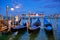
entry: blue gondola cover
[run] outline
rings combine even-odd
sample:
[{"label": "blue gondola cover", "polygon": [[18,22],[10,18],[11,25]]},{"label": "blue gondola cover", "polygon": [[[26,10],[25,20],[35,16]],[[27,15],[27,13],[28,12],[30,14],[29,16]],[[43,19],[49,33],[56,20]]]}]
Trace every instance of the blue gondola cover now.
[{"label": "blue gondola cover", "polygon": [[49,26],[44,29],[48,30],[52,30],[52,28],[53,27]]},{"label": "blue gondola cover", "polygon": [[44,24],[48,24],[49,23],[48,20],[44,19]]}]

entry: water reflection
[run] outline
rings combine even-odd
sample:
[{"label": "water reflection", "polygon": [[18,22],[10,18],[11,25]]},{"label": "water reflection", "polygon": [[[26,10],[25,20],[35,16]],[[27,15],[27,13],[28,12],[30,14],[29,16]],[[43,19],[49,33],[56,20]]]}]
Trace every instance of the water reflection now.
[{"label": "water reflection", "polygon": [[6,35],[0,34],[0,40],[8,40],[9,39],[9,35]]},{"label": "water reflection", "polygon": [[10,34],[9,40],[19,40],[19,38],[23,36],[26,32],[26,30],[24,31],[18,31],[11,35]]},{"label": "water reflection", "polygon": [[40,30],[35,32],[34,32],[29,35],[29,40],[35,40],[36,36],[37,37]]},{"label": "water reflection", "polygon": [[48,40],[54,40],[53,30],[51,31],[46,32],[48,31],[45,31],[45,32]]}]

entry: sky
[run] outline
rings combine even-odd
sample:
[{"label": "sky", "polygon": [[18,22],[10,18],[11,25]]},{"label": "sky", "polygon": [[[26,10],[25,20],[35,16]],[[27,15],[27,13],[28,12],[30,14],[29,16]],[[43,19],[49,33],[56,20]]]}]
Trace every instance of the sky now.
[{"label": "sky", "polygon": [[[6,16],[6,7],[8,4],[8,15],[11,15],[9,14],[13,15],[26,14],[28,14],[29,10],[31,13],[35,13],[38,14],[36,13],[41,14],[49,15],[52,14],[57,14],[55,13],[59,14],[60,12],[60,0],[0,0],[0,14],[4,16]],[[11,8],[14,8],[12,12]]]}]

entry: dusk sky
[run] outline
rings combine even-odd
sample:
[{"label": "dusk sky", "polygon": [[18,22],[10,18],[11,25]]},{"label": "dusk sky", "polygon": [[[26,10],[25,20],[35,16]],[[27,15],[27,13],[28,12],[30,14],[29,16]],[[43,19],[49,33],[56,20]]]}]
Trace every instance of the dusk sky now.
[{"label": "dusk sky", "polygon": [[[48,14],[55,14],[55,13],[59,14],[60,12],[60,0],[0,0],[0,14],[5,15],[6,15],[6,5],[8,5],[8,15],[13,14],[11,15],[15,15],[18,14],[16,15],[21,14],[28,14],[28,11],[31,11],[31,13],[36,13],[41,14],[42,13],[47,15]],[[14,11],[11,11],[11,8],[14,8]]]}]

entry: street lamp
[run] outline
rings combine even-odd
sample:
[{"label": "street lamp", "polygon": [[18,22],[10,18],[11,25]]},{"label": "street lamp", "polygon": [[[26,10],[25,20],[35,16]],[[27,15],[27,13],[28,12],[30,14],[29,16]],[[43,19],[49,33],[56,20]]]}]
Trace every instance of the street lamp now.
[{"label": "street lamp", "polygon": [[[13,17],[10,13],[10,20],[14,20],[14,15]],[[12,7],[12,8],[9,9],[12,11],[16,10]],[[14,24],[14,23],[13,22],[13,24]]]},{"label": "street lamp", "polygon": [[12,11],[16,10],[14,9],[16,8],[17,9],[21,7],[18,5],[16,5],[15,8],[13,7],[9,9]]}]

